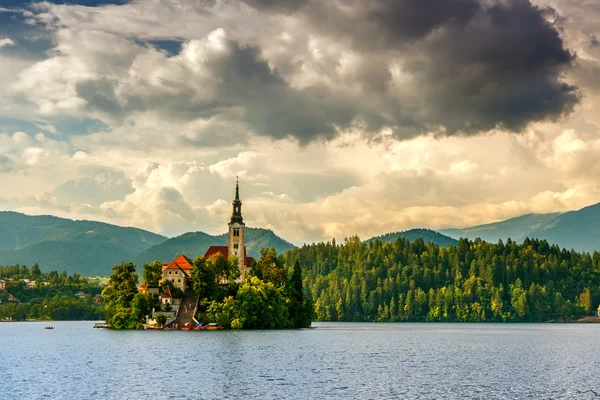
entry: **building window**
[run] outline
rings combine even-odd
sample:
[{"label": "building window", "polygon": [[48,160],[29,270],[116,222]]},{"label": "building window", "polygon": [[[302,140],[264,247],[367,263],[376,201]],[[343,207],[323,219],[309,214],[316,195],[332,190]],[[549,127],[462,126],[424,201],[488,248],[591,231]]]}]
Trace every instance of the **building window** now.
[{"label": "building window", "polygon": [[235,210],[236,213],[239,212],[239,207],[236,207]]},{"label": "building window", "polygon": [[237,243],[233,245],[234,250],[235,249],[238,249],[239,247],[239,246]]},{"label": "building window", "polygon": [[236,237],[240,235],[240,230],[238,229],[233,229],[233,236]]},{"label": "building window", "polygon": [[175,274],[178,275],[178,271],[175,271]]},{"label": "building window", "polygon": [[180,281],[182,280],[178,279],[178,283],[182,282]]},{"label": "building window", "polygon": [[169,271],[169,275],[173,274],[172,273],[172,271]]}]

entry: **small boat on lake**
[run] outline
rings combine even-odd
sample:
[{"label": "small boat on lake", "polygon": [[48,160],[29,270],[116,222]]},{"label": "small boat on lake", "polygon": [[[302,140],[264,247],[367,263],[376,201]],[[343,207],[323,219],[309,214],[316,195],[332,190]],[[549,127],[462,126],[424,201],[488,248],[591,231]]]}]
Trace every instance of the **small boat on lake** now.
[{"label": "small boat on lake", "polygon": [[55,329],[52,327],[54,326],[45,326],[44,329],[49,330]]},{"label": "small boat on lake", "polygon": [[192,329],[192,325],[190,323],[186,323],[182,328],[182,330],[187,331],[191,330]]},{"label": "small boat on lake", "polygon": [[110,325],[104,322],[94,323],[94,328],[100,328],[109,329],[110,327]]}]

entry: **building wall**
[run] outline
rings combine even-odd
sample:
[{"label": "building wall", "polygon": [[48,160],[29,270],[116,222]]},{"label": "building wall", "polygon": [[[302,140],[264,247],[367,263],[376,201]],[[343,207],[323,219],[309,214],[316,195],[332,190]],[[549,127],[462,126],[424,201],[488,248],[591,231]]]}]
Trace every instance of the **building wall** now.
[{"label": "building wall", "polygon": [[[243,281],[246,276],[246,260],[244,256],[245,242],[245,225],[237,223],[231,224],[230,222],[229,226],[228,239],[228,250],[229,256],[236,256],[238,259],[238,266],[240,270],[240,280]],[[239,229],[240,233],[239,236],[234,236],[234,229]],[[235,247],[236,243],[238,246],[237,250]]]},{"label": "building wall", "polygon": [[[184,292],[185,292],[186,288],[186,277],[181,271],[177,270],[170,269],[163,271],[162,278],[163,281],[168,280],[172,281],[175,288],[178,288]],[[171,272],[171,274],[168,273]]]}]

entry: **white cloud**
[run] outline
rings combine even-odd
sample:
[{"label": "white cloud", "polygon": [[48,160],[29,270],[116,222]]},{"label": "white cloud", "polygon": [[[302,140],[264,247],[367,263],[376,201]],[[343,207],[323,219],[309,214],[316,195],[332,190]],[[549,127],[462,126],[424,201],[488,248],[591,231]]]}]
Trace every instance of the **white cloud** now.
[{"label": "white cloud", "polygon": [[15,44],[13,40],[9,38],[0,38],[0,48],[7,46],[14,46]]}]

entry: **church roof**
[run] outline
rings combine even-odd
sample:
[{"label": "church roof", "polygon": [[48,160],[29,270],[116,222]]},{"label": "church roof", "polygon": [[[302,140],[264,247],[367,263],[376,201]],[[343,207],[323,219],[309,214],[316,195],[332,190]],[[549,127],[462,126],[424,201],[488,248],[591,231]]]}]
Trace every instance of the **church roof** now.
[{"label": "church roof", "polygon": [[210,246],[209,248],[204,255],[204,258],[208,259],[209,258],[214,255],[219,253],[224,256],[223,257],[227,259],[228,257],[228,246]]},{"label": "church roof", "polygon": [[[204,255],[204,258],[207,259],[211,257],[216,254],[220,253],[223,257],[227,259],[229,258],[228,247],[229,246],[210,246],[209,248]],[[247,257],[247,253],[245,245],[244,247],[244,256],[246,261],[246,265],[249,266],[251,262],[254,262],[254,259],[251,257]]]},{"label": "church roof", "polygon": [[169,287],[167,287],[166,291],[163,293],[162,298],[172,298],[171,292]]}]

